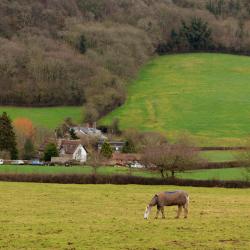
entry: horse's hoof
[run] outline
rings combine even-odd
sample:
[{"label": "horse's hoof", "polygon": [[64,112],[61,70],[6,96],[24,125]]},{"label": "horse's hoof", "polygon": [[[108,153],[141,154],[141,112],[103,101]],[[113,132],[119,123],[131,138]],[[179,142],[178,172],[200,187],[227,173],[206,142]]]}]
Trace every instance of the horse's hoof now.
[{"label": "horse's hoof", "polygon": [[154,219],[158,219],[156,216]]},{"label": "horse's hoof", "polygon": [[175,219],[179,219],[179,217],[175,217]]}]

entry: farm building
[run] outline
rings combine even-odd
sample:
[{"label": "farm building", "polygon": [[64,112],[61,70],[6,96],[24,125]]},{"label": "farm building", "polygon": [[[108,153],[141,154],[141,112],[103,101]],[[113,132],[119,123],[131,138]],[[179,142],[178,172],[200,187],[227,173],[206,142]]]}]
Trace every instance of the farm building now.
[{"label": "farm building", "polygon": [[63,163],[67,161],[73,160],[78,161],[82,163],[85,163],[87,160],[87,151],[83,145],[81,144],[80,140],[61,140],[59,143],[58,147],[59,149],[59,157],[54,157],[50,160],[53,162],[59,162]]}]

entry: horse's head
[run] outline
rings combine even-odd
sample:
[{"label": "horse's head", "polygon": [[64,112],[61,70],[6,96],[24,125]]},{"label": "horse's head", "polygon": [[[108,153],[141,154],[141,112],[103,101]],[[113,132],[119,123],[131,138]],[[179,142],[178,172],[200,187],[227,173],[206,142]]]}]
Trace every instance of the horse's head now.
[{"label": "horse's head", "polygon": [[144,215],[144,219],[148,219],[150,213],[152,208],[152,206],[148,205],[145,210]]},{"label": "horse's head", "polygon": [[148,206],[147,206],[145,211],[144,214],[144,219],[148,219],[150,213],[153,206],[157,205],[158,201],[158,196],[156,193],[155,195],[152,199]]}]

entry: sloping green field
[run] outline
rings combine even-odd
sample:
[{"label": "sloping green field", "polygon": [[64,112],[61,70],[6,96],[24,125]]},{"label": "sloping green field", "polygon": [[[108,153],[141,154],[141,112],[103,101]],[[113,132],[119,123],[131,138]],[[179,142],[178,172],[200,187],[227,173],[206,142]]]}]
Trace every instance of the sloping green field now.
[{"label": "sloping green field", "polygon": [[154,208],[149,220],[144,220],[143,215],[145,207],[155,193],[162,191],[167,191],[180,189],[180,187],[173,186],[104,185],[72,185],[50,184],[12,183],[0,183],[0,194],[1,204],[0,209],[1,219],[0,228],[1,232],[0,249],[59,249],[114,250],[135,249],[139,250],[152,249],[158,250],[181,249],[213,250],[220,249],[241,249],[250,250],[250,223],[249,219],[250,213],[249,209],[250,203],[250,189],[197,188],[189,187],[181,187],[190,194],[190,213],[188,219],[174,219],[176,212],[176,207],[166,207],[166,219],[153,219],[157,208]]},{"label": "sloping green field", "polygon": [[0,106],[0,113],[4,112],[5,111],[11,118],[13,120],[17,118],[24,117],[29,119],[33,122],[35,126],[43,127],[51,129],[55,129],[59,124],[63,122],[65,118],[70,117],[71,117],[73,121],[77,122],[81,122],[83,119],[83,108],[81,107],[54,107],[38,108],[16,107],[10,107]]},{"label": "sloping green field", "polygon": [[128,93],[128,98],[125,104],[100,121],[102,124],[109,124],[115,116],[120,119],[121,128],[137,128],[144,131],[149,130],[159,131],[165,133],[170,138],[174,138],[181,133],[186,132],[192,135],[198,140],[200,144],[209,145],[231,145],[242,144],[241,140],[250,134],[250,57],[220,54],[199,53],[195,54],[170,55],[158,57],[153,60],[142,69],[137,79],[129,86]]}]

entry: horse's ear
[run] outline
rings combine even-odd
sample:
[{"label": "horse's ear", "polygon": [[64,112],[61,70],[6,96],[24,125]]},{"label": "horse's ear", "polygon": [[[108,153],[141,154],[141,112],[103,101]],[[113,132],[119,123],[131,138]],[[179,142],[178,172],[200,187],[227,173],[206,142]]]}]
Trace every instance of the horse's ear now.
[{"label": "horse's ear", "polygon": [[155,194],[155,197],[158,197],[158,194]]}]

